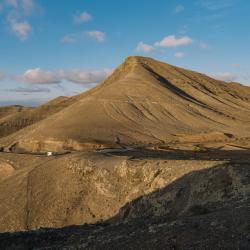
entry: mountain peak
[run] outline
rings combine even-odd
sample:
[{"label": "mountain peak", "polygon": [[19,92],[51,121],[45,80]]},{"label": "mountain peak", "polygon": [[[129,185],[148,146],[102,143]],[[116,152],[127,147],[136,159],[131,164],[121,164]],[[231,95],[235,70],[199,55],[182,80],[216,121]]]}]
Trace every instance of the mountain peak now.
[{"label": "mountain peak", "polygon": [[128,56],[125,60],[125,62],[131,62],[138,63],[148,61],[150,61],[155,60],[149,57],[137,56]]},{"label": "mountain peak", "polygon": [[126,58],[123,64],[128,64],[132,66],[141,65],[148,65],[153,63],[157,63],[157,61],[152,58],[148,57],[138,56],[130,56]]},{"label": "mountain peak", "polygon": [[[117,141],[125,145],[145,145],[165,142],[173,139],[173,135],[186,134],[196,134],[214,132],[245,135],[249,136],[249,128],[247,124],[250,118],[249,106],[250,102],[250,93],[248,88],[236,86],[217,81],[202,74],[170,65],[147,57],[130,56],[116,69],[110,77],[97,87],[75,98],[70,98],[66,105],[60,102],[59,107],[60,112],[54,112],[48,117],[33,125],[32,130],[28,127],[0,140],[1,144],[6,148],[14,149],[8,145],[16,145],[16,150],[20,150],[36,152],[47,151],[57,151],[70,149],[80,150],[87,147],[99,147],[117,145]],[[240,129],[238,121],[242,121]]]},{"label": "mountain peak", "polygon": [[113,73],[109,78],[105,80],[106,83],[112,81],[116,81],[124,77],[128,74],[132,72],[136,69],[141,68],[145,68],[145,66],[152,66],[155,64],[157,64],[157,61],[153,59],[148,57],[136,56],[128,56],[123,62]]}]

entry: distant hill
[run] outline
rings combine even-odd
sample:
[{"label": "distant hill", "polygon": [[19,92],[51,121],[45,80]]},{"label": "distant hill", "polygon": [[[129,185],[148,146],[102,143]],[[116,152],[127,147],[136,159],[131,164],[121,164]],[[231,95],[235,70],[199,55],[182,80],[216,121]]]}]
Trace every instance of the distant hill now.
[{"label": "distant hill", "polygon": [[16,105],[12,105],[14,106],[0,106],[0,119],[1,119],[10,115],[11,115],[21,112],[25,110],[28,110],[32,108],[27,108],[22,106]]},{"label": "distant hill", "polygon": [[21,129],[40,121],[57,112],[71,104],[73,102],[73,98],[63,97],[65,96],[61,96],[37,108],[28,108],[20,106],[16,106],[0,107],[0,137],[3,137],[13,133]]}]

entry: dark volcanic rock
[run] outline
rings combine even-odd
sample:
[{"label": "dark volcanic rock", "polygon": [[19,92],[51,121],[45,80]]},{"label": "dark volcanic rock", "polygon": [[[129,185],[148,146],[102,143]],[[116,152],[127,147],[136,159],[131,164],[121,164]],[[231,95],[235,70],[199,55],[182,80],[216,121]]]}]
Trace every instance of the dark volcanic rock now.
[{"label": "dark volcanic rock", "polygon": [[249,249],[250,245],[250,209],[249,204],[247,206],[218,211],[214,213],[198,216],[185,217],[174,221],[170,221],[163,217],[155,219],[151,218],[142,220],[134,220],[127,223],[109,224],[87,225],[70,227],[62,229],[46,229],[25,233],[4,234],[0,235],[0,249],[191,249]]}]

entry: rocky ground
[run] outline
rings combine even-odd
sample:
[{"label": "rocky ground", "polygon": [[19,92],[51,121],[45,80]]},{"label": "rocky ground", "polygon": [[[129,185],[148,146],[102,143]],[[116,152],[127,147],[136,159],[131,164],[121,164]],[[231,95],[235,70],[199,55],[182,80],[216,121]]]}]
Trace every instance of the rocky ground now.
[{"label": "rocky ground", "polygon": [[[42,156],[35,156],[8,154],[1,154],[1,158],[5,163],[5,179],[1,181],[1,222],[0,249],[250,249],[250,171],[248,151],[239,150],[238,157],[236,151],[227,151],[215,154],[213,160],[208,160],[210,152],[174,151],[168,154],[162,150],[158,151],[150,149],[146,150],[139,150],[86,153],[77,153],[49,158]],[[23,231],[27,232],[3,233],[7,231]],[[14,166],[14,170],[9,171],[10,165]],[[14,202],[20,206],[10,205]]]},{"label": "rocky ground", "polygon": [[[69,98],[59,97],[39,107],[28,109],[16,106],[0,108],[0,233],[0,249],[249,249],[250,221],[249,215],[250,185],[250,88],[236,83],[227,83],[213,79],[203,74],[180,68],[145,57],[128,57],[106,80],[96,87],[84,93]],[[52,156],[47,156],[47,152],[52,152]]]},{"label": "rocky ground", "polygon": [[193,215],[181,217],[176,220],[171,220],[164,217],[137,219],[121,223],[103,223],[92,225],[74,226],[62,229],[44,229],[32,232],[8,234],[0,234],[0,248],[3,249],[191,249],[228,249],[249,249],[250,245],[250,227],[249,223],[250,219],[250,208],[248,203],[243,206],[233,207],[219,210],[215,212],[208,212],[201,209],[196,210]]}]

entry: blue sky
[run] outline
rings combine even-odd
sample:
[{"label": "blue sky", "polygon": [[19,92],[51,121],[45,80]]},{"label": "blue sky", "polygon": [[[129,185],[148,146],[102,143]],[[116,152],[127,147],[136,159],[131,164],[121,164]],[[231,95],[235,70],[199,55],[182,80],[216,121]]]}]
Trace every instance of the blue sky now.
[{"label": "blue sky", "polygon": [[91,0],[0,0],[0,100],[0,104],[18,104],[33,105],[46,101],[59,95],[72,95],[93,87],[95,83],[102,80],[129,55],[139,55],[151,57],[176,65],[202,72],[227,81],[237,81],[250,86],[250,30],[248,26],[250,22],[250,1],[246,0],[141,0],[128,0],[124,1],[110,0],[105,1]]}]

